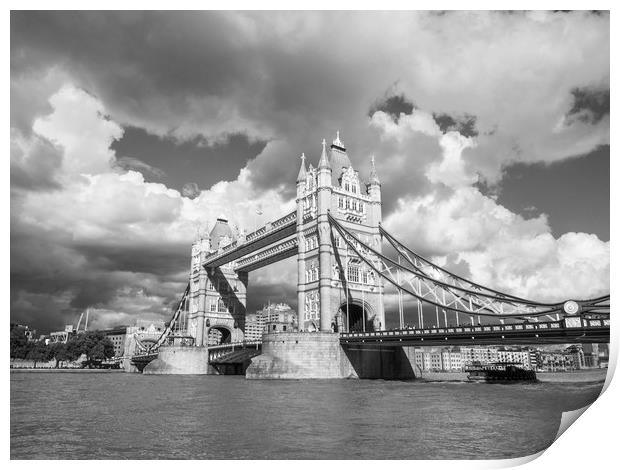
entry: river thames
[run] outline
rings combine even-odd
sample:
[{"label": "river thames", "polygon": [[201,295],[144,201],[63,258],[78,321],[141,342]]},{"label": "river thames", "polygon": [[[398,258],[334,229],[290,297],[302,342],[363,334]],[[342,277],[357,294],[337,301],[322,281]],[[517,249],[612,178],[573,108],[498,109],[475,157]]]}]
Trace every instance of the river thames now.
[{"label": "river thames", "polygon": [[120,373],[11,372],[11,459],[435,459],[512,458],[532,454],[546,448],[555,437],[563,411],[577,409],[592,403],[600,393],[603,383],[546,383],[524,384],[445,383],[414,381],[349,380],[253,381],[239,376],[150,376]]}]

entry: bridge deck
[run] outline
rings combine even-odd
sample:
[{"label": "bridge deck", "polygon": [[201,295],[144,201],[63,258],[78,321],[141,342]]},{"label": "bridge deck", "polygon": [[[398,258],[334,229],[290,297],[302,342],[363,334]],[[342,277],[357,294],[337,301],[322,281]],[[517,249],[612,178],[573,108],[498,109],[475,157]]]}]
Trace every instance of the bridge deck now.
[{"label": "bridge deck", "polygon": [[428,346],[508,344],[552,344],[575,343],[606,343],[610,341],[610,319],[598,320],[587,320],[583,319],[578,327],[566,327],[562,321],[485,326],[468,326],[441,328],[411,329],[365,332],[341,333],[340,340],[341,345],[352,345],[359,344],[381,346],[381,345]]}]

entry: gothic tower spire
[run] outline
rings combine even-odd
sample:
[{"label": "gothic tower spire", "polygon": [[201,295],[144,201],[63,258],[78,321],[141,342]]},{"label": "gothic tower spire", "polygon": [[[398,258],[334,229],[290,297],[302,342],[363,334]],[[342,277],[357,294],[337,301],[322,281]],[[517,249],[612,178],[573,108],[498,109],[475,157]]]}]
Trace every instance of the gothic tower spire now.
[{"label": "gothic tower spire", "polygon": [[305,159],[305,155],[306,154],[302,153],[301,158],[301,164],[297,179],[297,183],[306,181],[306,172]]},{"label": "gothic tower spire", "polygon": [[326,168],[330,168],[329,160],[328,160],[326,148],[326,143],[325,139],[323,139],[322,144],[322,152],[318,167],[319,169]]},{"label": "gothic tower spire", "polygon": [[374,155],[372,156],[371,157],[371,167],[369,179],[369,184],[380,184],[380,181],[377,174],[375,164],[375,159]]}]

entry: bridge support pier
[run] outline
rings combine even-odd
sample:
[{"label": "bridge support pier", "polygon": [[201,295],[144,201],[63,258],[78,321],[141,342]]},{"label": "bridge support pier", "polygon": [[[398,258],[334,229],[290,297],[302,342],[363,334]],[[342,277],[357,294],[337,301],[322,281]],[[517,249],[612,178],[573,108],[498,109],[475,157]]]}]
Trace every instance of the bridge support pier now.
[{"label": "bridge support pier", "polygon": [[246,371],[246,379],[333,379],[337,378],[368,379],[415,379],[413,356],[399,346],[343,348],[340,344],[338,333],[322,332],[283,333],[264,334],[262,345],[262,354],[254,358]]},{"label": "bridge support pier", "polygon": [[206,375],[208,372],[208,347],[179,346],[160,346],[158,353],[158,357],[147,365],[143,371],[144,374],[163,375],[174,375],[178,374],[197,375]]}]

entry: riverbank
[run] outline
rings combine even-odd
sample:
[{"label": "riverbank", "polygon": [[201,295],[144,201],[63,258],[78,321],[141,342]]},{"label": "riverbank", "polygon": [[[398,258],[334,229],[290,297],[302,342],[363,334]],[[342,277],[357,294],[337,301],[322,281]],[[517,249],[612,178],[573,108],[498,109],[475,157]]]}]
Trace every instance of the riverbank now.
[{"label": "riverbank", "polygon": [[608,369],[588,369],[563,372],[537,372],[537,379],[542,382],[565,383],[574,383],[597,382],[604,382],[606,378]]},{"label": "riverbank", "polygon": [[[537,380],[541,382],[558,383],[581,383],[604,382],[607,374],[607,369],[584,369],[580,370],[563,372],[536,372]],[[422,371],[418,378],[425,381],[436,382],[463,382],[468,381],[467,377],[468,373],[459,371],[455,372],[438,372]]]}]

